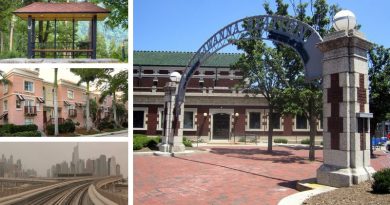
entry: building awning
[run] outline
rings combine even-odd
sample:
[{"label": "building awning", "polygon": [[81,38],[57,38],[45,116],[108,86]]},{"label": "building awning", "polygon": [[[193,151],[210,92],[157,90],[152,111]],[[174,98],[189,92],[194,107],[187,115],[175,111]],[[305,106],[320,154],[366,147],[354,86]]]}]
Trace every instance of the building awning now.
[{"label": "building awning", "polygon": [[8,114],[8,111],[5,111],[5,113],[4,111],[2,115],[0,115],[0,119],[1,119],[5,118]]},{"label": "building awning", "polygon": [[37,99],[40,103],[44,103],[46,101],[41,97],[37,97]]},{"label": "building awning", "polygon": [[64,105],[66,106],[70,106],[70,103],[68,101],[64,101]]},{"label": "building awning", "polygon": [[24,101],[25,100],[23,96],[24,95],[17,94],[17,98],[21,101]]},{"label": "building awning", "polygon": [[25,20],[27,20],[29,16],[36,20],[74,20],[90,20],[96,15],[98,20],[103,20],[109,15],[110,11],[104,8],[98,6],[92,3],[86,2],[75,2],[63,3],[35,2],[24,7],[18,9],[13,12],[16,15]]}]

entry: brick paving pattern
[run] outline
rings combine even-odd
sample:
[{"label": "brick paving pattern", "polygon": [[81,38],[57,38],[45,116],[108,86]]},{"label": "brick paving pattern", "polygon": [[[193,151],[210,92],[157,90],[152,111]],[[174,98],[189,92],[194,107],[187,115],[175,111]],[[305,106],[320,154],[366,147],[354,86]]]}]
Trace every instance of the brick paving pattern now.
[{"label": "brick paving pattern", "polygon": [[[188,156],[168,157],[144,156],[134,156],[134,196],[133,201],[135,205],[169,205],[185,205],[189,204],[198,205],[204,204],[221,205],[232,204],[230,205],[253,204],[274,205],[284,197],[297,192],[294,188],[298,180],[316,177],[316,170],[322,163],[322,150],[316,150],[316,161],[312,162],[307,160],[308,150],[304,148],[282,147],[274,147],[274,154],[268,154],[265,147],[212,147],[209,153],[192,154]],[[382,154],[372,162],[374,169],[390,166],[390,155]]]}]

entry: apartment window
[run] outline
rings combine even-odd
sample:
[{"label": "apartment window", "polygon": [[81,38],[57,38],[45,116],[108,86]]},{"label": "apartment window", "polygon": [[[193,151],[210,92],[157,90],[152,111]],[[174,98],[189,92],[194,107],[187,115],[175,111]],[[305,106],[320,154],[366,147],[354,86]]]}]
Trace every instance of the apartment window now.
[{"label": "apartment window", "polygon": [[303,115],[297,115],[296,118],[296,129],[308,129],[308,127],[307,118]]},{"label": "apartment window", "polygon": [[158,111],[159,116],[158,117],[159,124],[158,125],[158,130],[163,130],[164,126],[164,121],[165,115],[164,117],[164,112],[163,108],[159,108]]},{"label": "apartment window", "polygon": [[32,100],[26,99],[25,102],[25,106],[34,106],[34,100]]},{"label": "apartment window", "polygon": [[273,129],[281,129],[281,123],[280,118],[281,120],[281,114],[279,113],[273,113],[273,121],[274,119],[273,124]]},{"label": "apartment window", "polygon": [[72,90],[67,90],[67,95],[69,99],[74,99],[74,91]]},{"label": "apartment window", "polygon": [[191,108],[184,110],[184,117],[183,128],[186,129],[192,130],[196,129],[195,124],[195,117],[196,109],[192,108]]},{"label": "apartment window", "polygon": [[8,83],[3,83],[3,93],[7,93],[8,91],[9,86]]},{"label": "apartment window", "polygon": [[24,90],[30,92],[34,92],[34,86],[33,82],[29,81],[24,81]]},{"label": "apartment window", "polygon": [[184,112],[184,129],[193,129],[194,127],[194,125],[193,112],[189,111],[185,111],[187,112]]},{"label": "apartment window", "polygon": [[261,113],[259,112],[250,112],[249,115],[249,129],[260,129],[261,125]]},{"label": "apartment window", "polygon": [[25,118],[25,125],[29,125],[34,124],[33,119],[31,118]]},{"label": "apartment window", "polygon": [[21,109],[21,100],[17,98],[16,99],[16,109]]},{"label": "apartment window", "polygon": [[145,127],[145,112],[146,114],[145,110],[134,110],[133,113],[133,128],[144,129]]},{"label": "apartment window", "polygon": [[3,103],[3,109],[4,111],[8,111],[8,100],[4,100]]}]

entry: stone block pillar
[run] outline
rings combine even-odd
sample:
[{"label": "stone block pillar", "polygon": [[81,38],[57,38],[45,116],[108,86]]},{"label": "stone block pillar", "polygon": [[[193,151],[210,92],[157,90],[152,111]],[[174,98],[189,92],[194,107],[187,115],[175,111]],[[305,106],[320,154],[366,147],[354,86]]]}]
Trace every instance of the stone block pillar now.
[{"label": "stone block pillar", "polygon": [[369,122],[368,118],[373,116],[369,113],[368,94],[368,75],[367,50],[373,45],[366,40],[362,33],[355,30],[350,30],[349,32],[345,31],[334,32],[325,37],[323,42],[318,45],[319,49],[324,53],[323,66],[323,87],[324,91],[323,100],[323,121],[324,125],[323,138],[324,149],[323,151],[324,163],[317,171],[317,182],[321,184],[337,187],[345,187],[365,181],[369,179],[374,170],[370,165],[370,151]]},{"label": "stone block pillar", "polygon": [[[163,134],[162,143],[159,148],[160,152],[185,152],[185,147],[182,142],[183,140],[183,133],[182,129],[183,115],[180,115],[180,127],[178,133],[176,133],[173,127],[174,117],[175,100],[177,88],[177,82],[168,82],[164,88],[165,95],[164,102],[165,100],[164,107],[164,130]],[[184,111],[183,107],[181,110]]]}]

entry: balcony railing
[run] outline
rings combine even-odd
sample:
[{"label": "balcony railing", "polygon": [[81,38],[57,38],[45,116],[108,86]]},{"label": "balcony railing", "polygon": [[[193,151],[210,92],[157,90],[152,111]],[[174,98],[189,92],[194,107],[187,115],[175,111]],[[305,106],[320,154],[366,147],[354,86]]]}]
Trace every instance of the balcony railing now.
[{"label": "balcony railing", "polygon": [[[58,124],[63,124],[65,122],[64,118],[58,118]],[[54,124],[54,118],[51,118],[47,123],[48,125],[53,124]]]},{"label": "balcony railing", "polygon": [[24,112],[25,116],[33,116],[37,115],[37,113],[36,106],[24,106]]},{"label": "balcony railing", "polygon": [[75,109],[69,109],[68,114],[68,116],[73,118],[76,117],[77,117],[77,110]]}]

